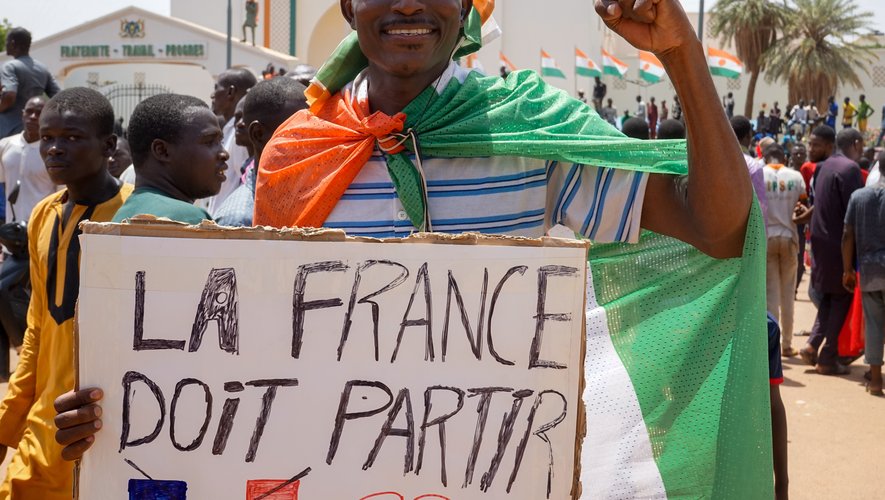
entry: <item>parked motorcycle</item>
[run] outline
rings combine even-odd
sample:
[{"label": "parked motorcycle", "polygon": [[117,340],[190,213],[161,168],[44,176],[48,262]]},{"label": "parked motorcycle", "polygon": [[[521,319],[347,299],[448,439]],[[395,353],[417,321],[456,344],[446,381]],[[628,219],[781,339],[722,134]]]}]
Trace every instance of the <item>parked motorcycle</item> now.
[{"label": "parked motorcycle", "polygon": [[17,221],[14,209],[21,187],[19,182],[8,196],[14,221],[0,225],[0,242],[5,248],[4,259],[0,268],[0,331],[0,380],[8,380],[10,373],[10,347],[20,348],[27,325],[27,312],[31,293],[29,269],[29,261],[27,223],[23,221]]}]

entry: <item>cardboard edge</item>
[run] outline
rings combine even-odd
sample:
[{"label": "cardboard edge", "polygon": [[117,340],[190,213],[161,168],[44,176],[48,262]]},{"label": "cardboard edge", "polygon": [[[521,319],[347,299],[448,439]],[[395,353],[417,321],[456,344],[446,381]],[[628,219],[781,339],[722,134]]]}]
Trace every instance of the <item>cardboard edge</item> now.
[{"label": "cardboard edge", "polygon": [[[75,391],[80,389],[80,364],[79,351],[80,340],[79,317],[79,298],[75,303],[75,307],[73,329],[73,347],[74,387]],[[80,468],[80,460],[76,460],[74,466],[73,477],[72,494],[73,500],[79,500]]]},{"label": "cardboard edge", "polygon": [[582,465],[581,459],[584,439],[587,431],[587,415],[583,395],[586,385],[586,354],[587,334],[586,330],[587,292],[587,279],[589,275],[589,262],[585,262],[584,275],[583,301],[582,311],[584,315],[581,319],[581,341],[580,354],[581,358],[579,382],[578,387],[578,413],[576,421],[574,474],[571,494],[573,500],[580,500],[582,497],[582,485],[581,481]]},{"label": "cardboard edge", "polygon": [[111,223],[84,222],[79,225],[83,234],[147,237],[210,239],[257,240],[341,242],[349,241],[356,242],[392,244],[415,243],[470,245],[517,246],[563,248],[590,248],[589,241],[566,239],[551,237],[531,238],[500,235],[487,235],[479,233],[444,234],[440,233],[415,233],[405,238],[387,238],[383,239],[348,236],[343,230],[322,228],[291,228],[279,229],[268,227],[240,227],[236,228],[219,226],[212,221],[204,221],[198,225],[186,225],[181,223],[149,216],[138,216],[123,224]]}]

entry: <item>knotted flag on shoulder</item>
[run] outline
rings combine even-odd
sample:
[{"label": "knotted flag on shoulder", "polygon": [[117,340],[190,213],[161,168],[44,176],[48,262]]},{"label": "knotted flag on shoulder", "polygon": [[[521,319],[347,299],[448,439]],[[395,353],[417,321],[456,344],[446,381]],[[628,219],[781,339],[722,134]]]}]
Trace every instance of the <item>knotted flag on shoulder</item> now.
[{"label": "knotted flag on shoulder", "polygon": [[[765,237],[759,206],[752,204],[742,258],[717,260],[676,239],[645,231],[637,244],[594,244],[589,253],[586,384],[587,433],[583,443],[581,478],[586,498],[773,498],[764,285]],[[353,36],[341,45],[310,87],[312,109],[298,112],[278,129],[262,155],[256,195],[255,223],[276,226],[322,226],[337,202],[376,149],[383,151],[398,197],[416,228],[426,227],[428,220],[426,185],[411,157],[461,158],[468,157],[517,156],[669,175],[687,174],[685,141],[640,141],[627,138],[599,117],[592,108],[544,82],[536,72],[520,70],[504,79],[469,72],[462,78],[450,78],[442,88],[429,87],[394,117],[370,109],[366,99],[356,99],[347,86],[368,64]],[[490,2],[475,0],[456,58],[476,51],[482,43],[481,22],[491,14]]]}]

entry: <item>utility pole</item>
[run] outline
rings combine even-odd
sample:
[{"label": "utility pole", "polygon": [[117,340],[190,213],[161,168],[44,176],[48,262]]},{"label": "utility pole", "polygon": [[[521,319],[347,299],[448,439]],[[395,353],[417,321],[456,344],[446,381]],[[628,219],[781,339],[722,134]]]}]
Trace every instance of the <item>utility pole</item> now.
[{"label": "utility pole", "polygon": [[232,0],[227,0],[227,44],[226,63],[226,67],[229,69],[232,65]]},{"label": "utility pole", "polygon": [[699,40],[703,44],[704,38],[704,0],[700,0],[699,6],[698,35]]}]

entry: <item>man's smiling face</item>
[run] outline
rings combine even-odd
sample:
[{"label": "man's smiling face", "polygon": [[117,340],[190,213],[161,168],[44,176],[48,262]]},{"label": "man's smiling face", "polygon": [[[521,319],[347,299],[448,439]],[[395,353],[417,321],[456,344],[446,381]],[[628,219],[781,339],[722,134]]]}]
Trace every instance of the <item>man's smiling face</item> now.
[{"label": "man's smiling face", "polygon": [[404,78],[442,72],[448,64],[458,42],[462,21],[472,6],[472,0],[341,0],[341,8],[345,17],[358,34],[361,49],[373,66],[388,74]]}]

